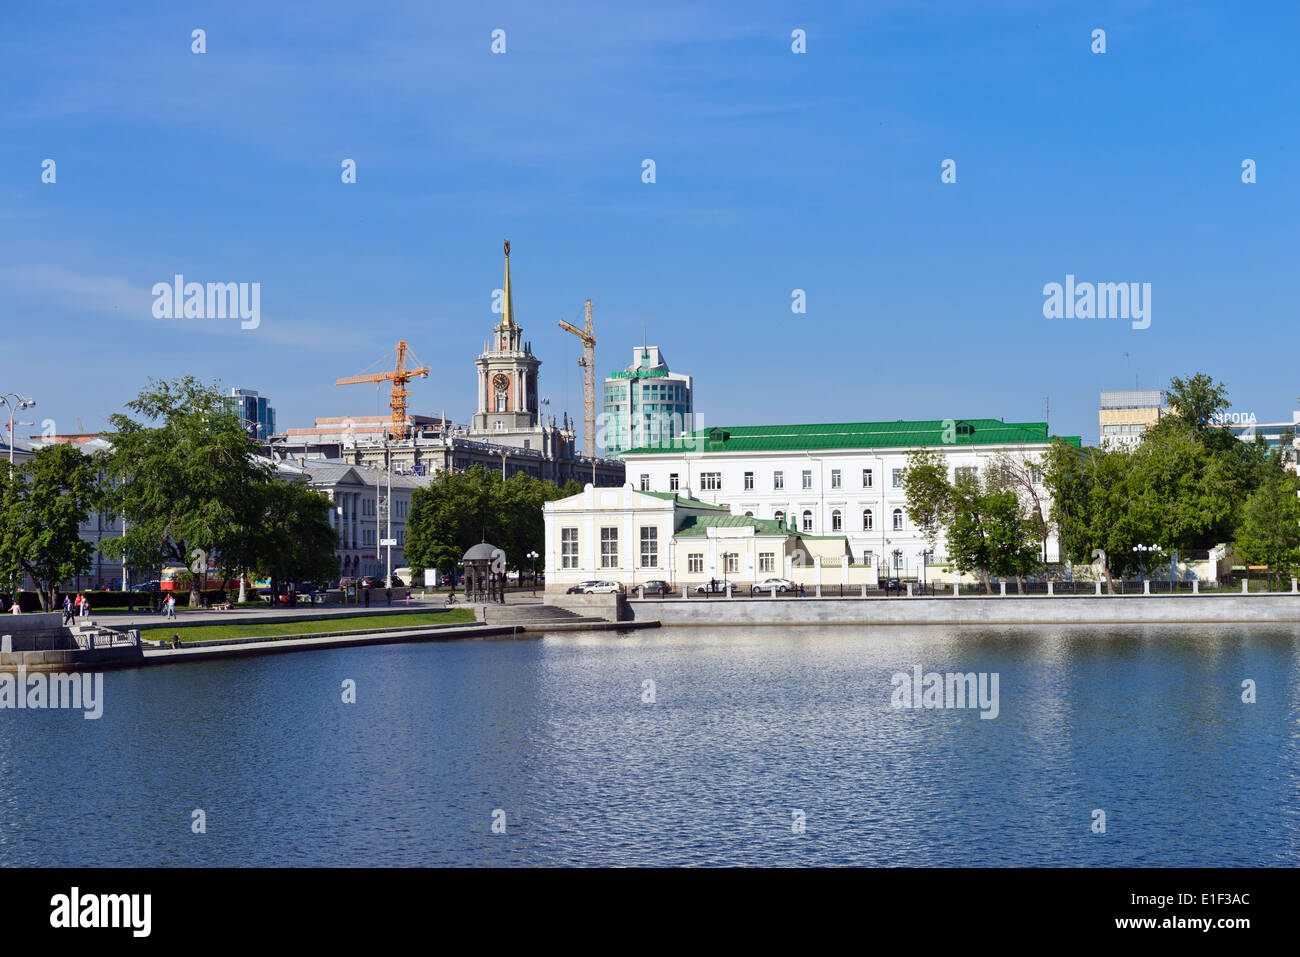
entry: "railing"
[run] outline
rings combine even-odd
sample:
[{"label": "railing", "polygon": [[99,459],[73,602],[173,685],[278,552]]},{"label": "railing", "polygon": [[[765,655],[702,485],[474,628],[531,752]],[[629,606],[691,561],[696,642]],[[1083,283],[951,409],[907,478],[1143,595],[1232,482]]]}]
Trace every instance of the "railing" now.
[{"label": "railing", "polygon": [[[1191,595],[1202,594],[1234,595],[1243,593],[1238,583],[1209,581],[1133,580],[1113,580],[1113,593],[1103,580],[1100,585],[1092,581],[1024,581],[1020,586],[1013,580],[992,579],[990,592],[982,583],[945,583],[906,581],[895,584],[884,582],[875,586],[830,584],[806,584],[782,591],[744,583],[731,583],[730,594],[722,586],[710,591],[707,583],[676,584],[665,594],[644,595],[649,599],[681,599],[684,587],[692,599],[761,598],[767,599],[830,598],[909,598],[1053,596]],[[1247,594],[1297,594],[1300,588],[1295,582],[1284,579],[1275,591],[1257,587]],[[640,585],[627,588],[628,598],[642,598]]]}]

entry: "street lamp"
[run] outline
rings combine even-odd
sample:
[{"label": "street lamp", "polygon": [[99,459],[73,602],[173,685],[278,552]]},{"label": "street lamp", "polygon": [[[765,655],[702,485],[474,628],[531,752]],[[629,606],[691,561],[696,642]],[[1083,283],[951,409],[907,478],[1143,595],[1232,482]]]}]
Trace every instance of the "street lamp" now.
[{"label": "street lamp", "polygon": [[524,556],[531,560],[532,566],[532,574],[533,596],[536,597],[536,586],[537,582],[536,565],[536,561],[540,555],[535,551],[530,551]]},{"label": "street lamp", "polygon": [[727,584],[728,561],[731,557],[735,557],[735,553],[727,552],[723,552],[721,556],[722,560],[724,576],[724,593],[726,592]]},{"label": "street lamp", "polygon": [[1155,544],[1151,545],[1140,544],[1132,547],[1132,551],[1138,555],[1140,571],[1140,576],[1145,578],[1145,556],[1148,554],[1154,554],[1164,551],[1161,547]]},{"label": "street lamp", "polygon": [[9,431],[8,435],[9,455],[9,464],[12,470],[14,463],[14,441],[15,417],[19,411],[31,408],[36,405],[36,401],[30,397],[14,393],[0,394],[0,404],[9,408]]}]

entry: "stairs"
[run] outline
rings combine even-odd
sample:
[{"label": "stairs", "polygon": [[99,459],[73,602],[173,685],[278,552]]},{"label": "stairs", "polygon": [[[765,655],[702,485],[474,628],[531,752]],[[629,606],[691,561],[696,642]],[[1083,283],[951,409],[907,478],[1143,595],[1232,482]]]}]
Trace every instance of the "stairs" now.
[{"label": "stairs", "polygon": [[477,605],[476,609],[480,621],[490,625],[504,625],[509,624],[539,630],[549,626],[581,625],[595,623],[605,623],[606,619],[598,617],[584,616],[571,611],[539,603],[491,604]]},{"label": "stairs", "polygon": [[78,647],[83,649],[112,647],[123,644],[134,644],[131,638],[122,632],[99,625],[93,620],[84,618],[74,618],[72,624],[66,627],[68,632]]}]

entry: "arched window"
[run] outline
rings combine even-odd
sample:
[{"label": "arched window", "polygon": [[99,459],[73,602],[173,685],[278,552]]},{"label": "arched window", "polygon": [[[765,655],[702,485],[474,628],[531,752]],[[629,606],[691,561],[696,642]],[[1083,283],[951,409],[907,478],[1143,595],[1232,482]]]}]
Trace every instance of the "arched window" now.
[{"label": "arched window", "polygon": [[904,529],[904,519],[902,509],[898,508],[893,510],[893,529],[897,531]]},{"label": "arched window", "polygon": [[804,510],[802,514],[802,529],[806,532],[811,532],[813,529],[813,518],[811,510]]},{"label": "arched window", "polygon": [[782,511],[779,510],[775,512],[774,520],[779,524],[784,525],[786,514]]},{"label": "arched window", "polygon": [[838,531],[842,530],[842,515],[839,509],[832,511],[832,531]]},{"label": "arched window", "polygon": [[745,514],[746,518],[747,517],[753,518],[753,512],[748,510]]},{"label": "arched window", "polygon": [[871,509],[865,509],[862,514],[862,529],[865,531],[869,531],[873,529],[873,514]]}]

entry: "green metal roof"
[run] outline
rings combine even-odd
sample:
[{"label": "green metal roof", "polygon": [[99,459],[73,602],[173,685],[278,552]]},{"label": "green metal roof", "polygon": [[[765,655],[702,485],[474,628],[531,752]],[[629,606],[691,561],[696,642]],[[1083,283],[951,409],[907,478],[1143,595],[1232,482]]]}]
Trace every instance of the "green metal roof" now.
[{"label": "green metal roof", "polygon": [[687,517],[680,528],[675,532],[675,536],[705,536],[709,527],[729,528],[744,527],[753,527],[757,535],[785,536],[791,534],[776,521],[728,514],[715,516],[693,516]]},{"label": "green metal roof", "polygon": [[[733,426],[699,430],[656,445],[629,450],[623,455],[648,454],[679,451],[793,451],[864,448],[909,448],[935,446],[971,446],[998,444],[1046,444],[1052,439],[1045,422],[1010,423],[991,419],[899,420],[892,422],[873,422],[753,426]],[[1080,445],[1080,437],[1064,437],[1069,444]]]},{"label": "green metal roof", "polygon": [[699,508],[722,511],[729,511],[729,507],[725,505],[719,505],[708,503],[682,496],[678,493],[672,492],[641,491],[639,494],[647,495],[674,502],[674,504],[684,507]]}]

